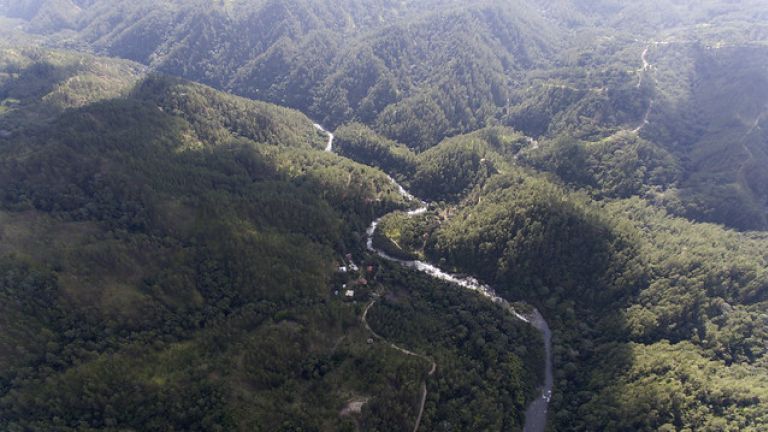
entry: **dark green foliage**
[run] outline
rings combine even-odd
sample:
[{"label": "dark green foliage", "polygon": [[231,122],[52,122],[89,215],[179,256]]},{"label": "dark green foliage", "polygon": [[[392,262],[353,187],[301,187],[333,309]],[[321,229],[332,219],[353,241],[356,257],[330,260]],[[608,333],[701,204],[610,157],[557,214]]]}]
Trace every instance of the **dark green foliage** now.
[{"label": "dark green foliage", "polygon": [[[594,143],[640,126],[647,111],[651,123],[640,132],[659,148],[651,150],[663,159],[667,151],[680,163],[679,193],[666,194],[660,202],[675,213],[697,220],[718,222],[741,229],[759,229],[765,225],[766,180],[759,169],[765,157],[759,130],[750,126],[762,116],[764,49],[752,43],[764,39],[763,5],[756,1],[740,6],[721,1],[695,2],[574,2],[482,1],[469,5],[451,0],[435,0],[403,4],[389,1],[362,4],[356,1],[165,2],[162,6],[150,1],[125,2],[48,0],[16,2],[0,5],[0,13],[29,20],[28,30],[46,33],[68,28],[73,43],[145,63],[155,69],[198,80],[243,95],[302,109],[330,127],[357,120],[389,138],[423,152],[446,138],[502,122],[539,139],[564,135]],[[631,178],[601,178],[599,187],[611,197],[646,193],[634,180],[653,175],[651,166],[643,173],[625,164],[622,169],[633,170]],[[248,114],[247,121],[226,126],[247,137],[266,120]],[[455,184],[435,193],[443,200],[462,191]],[[195,103],[193,99],[176,95],[166,101],[173,105]],[[646,47],[650,67],[638,72],[640,54]],[[84,88],[99,89],[100,81],[89,75]],[[650,42],[663,37],[662,43],[637,42],[637,34],[647,34]],[[33,65],[26,74],[50,74]],[[57,34],[51,37],[53,44],[62,38]]]},{"label": "dark green foliage", "polygon": [[547,21],[536,15],[534,4],[489,1],[470,6],[455,0],[434,0],[410,3],[391,2],[327,1],[189,2],[173,1],[159,5],[153,1],[115,2],[99,0],[80,5],[75,14],[52,25],[36,12],[51,10],[52,6],[28,1],[26,7],[0,7],[0,12],[32,20],[28,30],[51,34],[65,27],[74,31],[74,43],[150,65],[160,71],[200,81],[235,93],[297,108],[334,127],[344,122],[361,121],[411,147],[426,149],[448,136],[486,126],[507,103],[511,88],[523,72],[542,62],[559,38]]},{"label": "dark green foliage", "polygon": [[25,126],[43,123],[53,119],[64,110],[83,106],[93,102],[122,96],[129,92],[141,77],[142,66],[128,61],[108,60],[66,51],[52,51],[36,48],[21,48],[13,46],[0,48],[0,119],[1,139]]},{"label": "dark green foliage", "polygon": [[696,42],[656,46],[650,54],[659,62],[658,83],[658,115],[653,116],[650,126],[644,134],[651,140],[666,148],[681,161],[685,176],[678,189],[666,196],[659,196],[659,201],[674,213],[696,220],[719,223],[742,230],[765,229],[768,223],[765,216],[768,200],[764,171],[757,168],[766,164],[765,129],[762,125],[765,118],[764,100],[768,94],[768,80],[764,77],[768,61],[768,50],[758,45],[725,46],[717,49]]},{"label": "dark green foliage", "polygon": [[419,195],[437,200],[447,200],[454,201],[468,192],[474,187],[482,183],[496,171],[493,161],[485,157],[489,151],[487,143],[472,137],[463,137],[455,139],[450,139],[431,149],[419,155],[419,165],[412,181],[414,191]]},{"label": "dark green foliage", "polygon": [[591,176],[595,179],[601,194],[609,197],[620,198],[626,198],[637,195],[641,195],[651,188],[666,189],[674,185],[681,177],[681,170],[679,164],[671,154],[660,147],[629,133],[624,133],[609,138],[600,142],[588,145],[587,150],[594,160],[590,167]]},{"label": "dark green foliage", "polygon": [[153,77],[144,81],[135,90],[135,96],[149,102],[156,103],[161,110],[182,117],[191,124],[200,140],[213,145],[222,144],[231,139],[231,135],[248,139],[259,143],[278,144],[288,147],[307,147],[324,148],[325,138],[314,132],[312,125],[308,125],[304,116],[292,110],[222,94],[210,88],[202,86],[191,86],[179,80],[168,78]]},{"label": "dark green foliage", "polygon": [[[152,75],[120,90],[120,97],[92,97],[63,109],[37,101],[57,92],[72,96],[71,88],[61,88],[61,80],[77,79],[91,70],[77,67],[60,76],[57,64],[39,66],[46,74],[12,78],[8,89],[35,88],[12,108],[19,114],[0,118],[15,131],[0,143],[0,354],[0,430],[202,430],[309,430],[324,431],[353,430],[359,425],[374,430],[409,429],[413,424],[426,371],[420,361],[384,346],[366,344],[370,334],[359,325],[360,308],[331,294],[343,283],[352,283],[333,271],[347,251],[362,259],[363,231],[375,217],[406,205],[395,186],[382,172],[319,150],[326,141],[308,118],[291,110],[222,94],[204,86]],[[520,366],[507,372],[509,380],[529,389],[536,378]],[[349,402],[363,397],[368,401],[360,414],[339,415]],[[521,347],[536,343],[523,333],[511,332],[508,343]],[[432,310],[437,315],[462,313],[463,308]],[[445,384],[446,391],[459,392],[462,381]],[[492,310],[495,305],[479,302],[473,307]],[[109,64],[83,56],[84,64]],[[464,351],[456,349],[448,358],[460,358]]]},{"label": "dark green foliage", "polygon": [[[763,424],[766,412],[755,404],[766,392],[765,382],[749,378],[751,373],[764,374],[766,323],[762,309],[766,303],[765,239],[672,218],[636,199],[599,206],[545,181],[521,174],[493,177],[483,188],[469,195],[457,213],[441,224],[416,224],[428,237],[426,252],[434,260],[481,277],[510,298],[534,299],[555,329],[556,390],[563,396],[554,398],[555,425],[589,431],[597,424],[609,430],[662,430],[673,425],[695,427],[726,424],[743,429]],[[685,370],[674,376],[666,372],[680,364],[671,351],[679,349],[715,377],[713,382],[704,378],[689,382]],[[416,236],[402,227],[399,238]],[[669,341],[691,348],[669,348]],[[385,224],[382,231],[389,234],[394,229]]]},{"label": "dark green foliage", "polygon": [[[740,233],[676,218],[672,214],[746,230],[765,229],[768,188],[765,116],[766,89],[766,2],[707,0],[388,1],[324,0],[204,1],[0,0],[0,23],[0,223],[0,430],[193,430],[294,431],[411,430],[423,382],[430,391],[423,428],[431,430],[518,430],[538,374],[540,343],[531,330],[476,296],[373,260],[363,251],[365,227],[376,217],[407,205],[381,168],[432,204],[427,214],[410,218],[396,212],[383,220],[375,241],[396,256],[431,260],[446,268],[479,276],[508,298],[529,300],[543,312],[554,329],[555,392],[550,409],[551,429],[583,431],[762,431],[768,421],[766,370],[766,239],[762,233]],[[299,112],[233,97],[176,79],[145,75],[142,65],[13,46],[19,41],[72,46],[133,59],[155,69],[301,110],[337,131],[337,150],[369,167],[318,151],[326,141]],[[438,360],[438,371],[428,378],[423,359],[404,355],[370,338],[359,322],[362,304],[373,291],[384,294],[370,314],[371,324],[387,338]],[[333,272],[350,251],[358,263],[382,265],[347,303],[330,294],[361,276]],[[367,400],[360,414],[339,415],[348,402]]]},{"label": "dark green foliage", "polygon": [[[220,355],[206,348],[200,338],[243,316],[256,326],[270,317],[307,315],[326,301],[333,252],[359,246],[358,240],[341,226],[364,227],[376,213],[398,205],[401,199],[383,174],[313,150],[325,141],[315,131],[309,119],[289,110],[226,96],[202,87],[156,76],[141,82],[126,98],[94,103],[56,115],[50,122],[33,127],[18,123],[19,133],[1,150],[2,204],[9,251],[22,253],[41,265],[40,269],[10,261],[2,267],[5,312],[0,347],[3,368],[0,395],[1,429],[51,429],[229,430],[246,422],[235,407],[234,385],[215,378],[228,370]],[[153,378],[145,369],[176,342],[193,351],[190,362],[163,361],[178,365],[171,377]],[[320,415],[324,420],[310,422],[325,431],[336,427],[321,422],[334,418],[338,407],[331,406]],[[289,379],[282,369],[291,352],[276,352],[274,373]],[[65,235],[68,226],[72,237],[49,249],[36,245]],[[289,392],[290,381],[281,381],[265,390]],[[313,331],[335,333],[333,324],[317,325]],[[234,324],[230,344],[238,338],[244,324]],[[262,390],[247,392],[254,399],[267,397]],[[360,185],[356,190],[345,188],[348,177]],[[319,389],[298,392],[309,399]],[[288,312],[310,304],[309,312]],[[242,366],[231,369],[233,374],[244,373]],[[29,223],[16,212],[28,213]]]},{"label": "dark green foliage", "polygon": [[[391,269],[383,281],[388,290],[386,296],[370,310],[369,321],[373,329],[389,340],[413,350],[425,353],[438,364],[436,373],[427,380],[428,396],[423,428],[440,430],[448,427],[460,430],[521,430],[523,410],[535,391],[520,376],[536,377],[533,382],[541,381],[539,362],[542,344],[533,342],[525,346],[515,345],[514,340],[539,340],[535,330],[516,319],[499,307],[489,307],[486,301],[472,293],[442,287],[431,282],[423,276],[417,276],[401,270]],[[436,315],[451,316],[446,320],[433,320]]]},{"label": "dark green foliage", "polygon": [[623,132],[594,143],[585,143],[569,137],[560,137],[542,144],[539,150],[528,153],[524,161],[542,171],[551,171],[564,182],[574,186],[591,190],[599,197],[622,198],[645,195],[651,191],[667,189],[674,186],[681,177],[681,169],[675,157],[662,148],[647,141],[630,132]]},{"label": "dark green foliage", "polygon": [[339,128],[339,152],[360,162],[379,167],[411,187],[418,196],[432,200],[457,201],[476,187],[483,184],[494,173],[507,169],[521,150],[530,144],[529,140],[512,129],[501,127],[489,127],[468,134],[446,139],[439,144],[417,155],[401,145],[376,134],[365,126],[353,124]]},{"label": "dark green foliage", "polygon": [[220,387],[206,382],[205,370],[187,370],[178,375],[172,385],[160,385],[142,382],[126,359],[104,356],[85,365],[66,372],[52,382],[24,389],[25,393],[34,392],[35,398],[11,393],[15,400],[12,407],[5,407],[6,419],[19,419],[24,426],[34,430],[45,430],[52,427],[62,430],[81,430],[85,428],[93,430],[115,430],[126,427],[145,430],[226,430],[234,426],[223,411],[225,395]]},{"label": "dark green foliage", "polygon": [[[643,90],[635,88],[633,75],[617,69],[621,66],[611,64],[599,68],[587,78],[581,70],[577,72],[572,70],[552,76],[533,77],[535,89],[529,89],[516,96],[522,101],[512,109],[504,120],[508,124],[534,137],[567,134],[590,140],[604,138],[623,126],[641,122],[647,103],[648,97]],[[544,83],[539,82],[542,78],[546,79]]]},{"label": "dark green foliage", "polygon": [[627,271],[623,267],[633,265],[632,238],[612,230],[607,220],[577,197],[570,197],[562,190],[542,180],[518,175],[497,178],[483,189],[481,202],[477,205],[465,208],[439,229],[428,245],[430,255],[444,257],[449,265],[475,272],[485,280],[514,287],[513,297],[528,297],[534,293],[550,299],[561,296],[594,306],[610,304],[638,289],[641,281],[625,276],[625,286],[615,286],[610,278]]},{"label": "dark green foliage", "polygon": [[596,181],[592,175],[590,167],[593,163],[588,152],[583,143],[571,137],[561,136],[547,143],[537,152],[531,157],[531,164],[538,169],[546,169],[551,171],[566,183],[572,184],[589,188],[597,186]]},{"label": "dark green foliage", "polygon": [[364,125],[357,123],[352,123],[341,127],[335,131],[336,137],[335,145],[337,153],[364,164],[377,167],[399,178],[409,174],[416,169],[417,160],[415,155],[408,148],[377,134],[372,130]]}]

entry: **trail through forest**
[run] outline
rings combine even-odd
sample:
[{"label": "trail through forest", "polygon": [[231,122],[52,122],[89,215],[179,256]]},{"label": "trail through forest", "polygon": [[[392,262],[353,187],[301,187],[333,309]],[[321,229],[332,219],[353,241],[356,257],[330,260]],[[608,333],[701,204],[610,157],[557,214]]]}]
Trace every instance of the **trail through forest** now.
[{"label": "trail through forest", "polygon": [[[362,316],[362,321],[367,330],[376,338],[385,342],[392,348],[407,355],[423,359],[431,364],[428,374],[431,377],[435,372],[438,364],[432,359],[426,356],[408,350],[388,341],[383,337],[374,331],[367,322],[367,314],[376,302],[376,300],[372,300],[366,307]],[[425,407],[427,395],[427,390],[426,383],[422,383],[420,403],[419,409],[413,431],[417,432],[419,429]]]},{"label": "trail through forest", "polygon": [[[639,76],[637,87],[638,89],[642,86],[645,75],[653,70],[653,66],[648,60],[648,53],[650,48],[649,44],[644,50],[641,55],[642,67],[638,72]],[[654,101],[655,100],[651,99],[648,107],[645,113],[641,124],[636,128],[632,132],[637,134],[641,132],[643,128],[649,124],[649,119],[651,114],[654,107]]]}]

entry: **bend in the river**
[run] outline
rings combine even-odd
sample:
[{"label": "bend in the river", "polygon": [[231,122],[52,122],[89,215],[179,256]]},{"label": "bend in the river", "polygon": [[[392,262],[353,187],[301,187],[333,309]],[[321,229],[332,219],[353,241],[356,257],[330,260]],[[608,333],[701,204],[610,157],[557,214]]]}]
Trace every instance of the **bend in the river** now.
[{"label": "bend in the river", "polygon": [[[373,245],[373,237],[384,216],[372,222],[366,233],[366,246],[369,251],[384,259],[427,274],[437,279],[452,283],[476,292],[492,301],[520,320],[530,324],[541,333],[544,341],[545,355],[545,379],[540,396],[530,403],[526,410],[524,432],[543,432],[546,427],[548,407],[552,395],[553,383],[553,374],[551,338],[551,331],[546,321],[538,310],[534,309],[528,316],[524,316],[516,311],[509,302],[498,295],[493,288],[472,277],[463,277],[446,272],[431,264],[417,260],[404,260],[393,257]],[[390,181],[397,187],[400,194],[408,201],[415,201],[419,203],[419,207],[406,213],[411,216],[425,213],[429,207],[426,202],[419,200],[407,191],[393,179],[389,177]],[[328,135],[328,140],[325,151],[333,152],[334,135],[318,124],[314,124],[315,128]]]}]

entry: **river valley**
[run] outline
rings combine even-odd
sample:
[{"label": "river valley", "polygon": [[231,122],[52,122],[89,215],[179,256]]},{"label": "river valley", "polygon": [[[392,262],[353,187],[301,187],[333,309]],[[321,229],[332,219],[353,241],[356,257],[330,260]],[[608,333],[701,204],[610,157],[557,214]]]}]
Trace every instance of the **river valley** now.
[{"label": "river valley", "polygon": [[[539,396],[531,402],[526,410],[524,432],[544,432],[547,422],[547,414],[553,388],[553,374],[551,332],[548,323],[537,309],[533,308],[531,312],[524,315],[518,312],[510,302],[499,296],[491,286],[482,283],[474,277],[455,275],[445,271],[432,264],[417,260],[404,260],[396,258],[377,248],[374,243],[374,235],[381,221],[385,215],[371,223],[366,232],[366,246],[369,251],[384,259],[421,272],[440,280],[457,285],[463,288],[476,292],[501,307],[516,318],[531,325],[541,333],[544,343],[545,352],[544,373],[545,379]],[[390,181],[396,186],[400,194],[407,200],[414,203],[416,208],[407,212],[410,217],[427,212],[429,204],[415,197],[405,189],[390,176]],[[334,135],[318,124],[314,124],[315,128],[327,135],[328,140],[324,151],[333,152]],[[418,355],[406,350],[396,347],[410,355]],[[419,420],[423,412],[424,403],[419,414]],[[372,302],[366,310],[366,314],[373,304]],[[430,376],[435,371],[433,366]]]}]

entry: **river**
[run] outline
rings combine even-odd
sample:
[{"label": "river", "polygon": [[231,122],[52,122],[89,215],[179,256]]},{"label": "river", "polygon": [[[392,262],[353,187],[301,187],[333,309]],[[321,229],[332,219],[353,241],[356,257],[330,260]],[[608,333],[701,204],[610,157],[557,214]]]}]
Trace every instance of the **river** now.
[{"label": "river", "polygon": [[[533,400],[526,409],[525,418],[524,432],[544,432],[547,421],[548,406],[551,399],[553,387],[553,374],[551,332],[547,322],[537,309],[532,308],[532,312],[526,315],[520,314],[509,302],[498,295],[493,288],[470,276],[460,276],[446,272],[434,265],[418,260],[404,260],[393,257],[381,250],[376,248],[373,242],[374,235],[383,217],[372,222],[366,232],[366,246],[368,250],[384,259],[427,274],[437,279],[457,285],[461,287],[478,293],[498,305],[518,319],[531,325],[541,333],[544,342],[545,354],[544,374],[545,378],[539,397]],[[418,207],[406,213],[411,216],[425,213],[428,209],[428,203],[418,199],[407,191],[393,178],[389,177],[390,181],[396,186],[399,192],[406,200],[418,203]],[[315,128],[329,136],[325,151],[333,152],[334,135],[318,124],[314,124]]]}]

